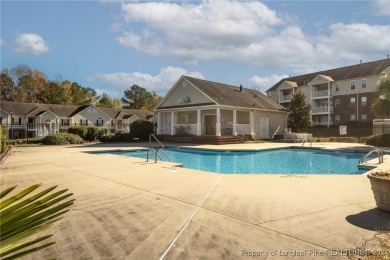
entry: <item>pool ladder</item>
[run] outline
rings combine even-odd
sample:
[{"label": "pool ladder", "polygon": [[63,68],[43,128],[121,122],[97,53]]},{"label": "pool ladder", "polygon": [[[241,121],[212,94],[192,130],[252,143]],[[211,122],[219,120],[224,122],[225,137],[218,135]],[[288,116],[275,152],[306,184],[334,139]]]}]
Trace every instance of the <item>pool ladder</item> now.
[{"label": "pool ladder", "polygon": [[372,150],[367,153],[361,158],[360,157],[359,164],[363,164],[365,159],[371,155],[372,154],[376,152],[378,154],[379,164],[382,163],[383,163],[383,151],[380,149],[376,148]]},{"label": "pool ladder", "polygon": [[[147,153],[147,163],[149,160],[149,155],[152,150],[154,153],[155,164],[156,163],[158,158],[162,161],[162,159],[160,155],[159,154],[160,151],[163,153],[170,163],[171,161],[169,157],[164,150],[165,149],[164,145],[160,142],[154,134],[150,134],[149,137],[149,149]],[[152,137],[160,144],[161,148],[158,148],[157,150],[152,147]]]}]

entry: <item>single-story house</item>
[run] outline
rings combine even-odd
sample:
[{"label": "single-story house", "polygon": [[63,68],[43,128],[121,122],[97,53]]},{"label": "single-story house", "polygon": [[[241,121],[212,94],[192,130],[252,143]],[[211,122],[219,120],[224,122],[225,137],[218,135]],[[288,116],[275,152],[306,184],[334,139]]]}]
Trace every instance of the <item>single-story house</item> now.
[{"label": "single-story house", "polygon": [[253,89],[244,88],[241,86],[235,86],[204,80],[186,76],[181,76],[156,108],[157,118],[157,134],[164,135],[175,135],[178,131],[182,132],[184,128],[190,135],[201,136],[226,136],[249,135],[253,138],[262,139],[267,139],[271,138],[276,134],[283,134],[287,124],[287,119],[288,113],[285,108],[258,91]]}]

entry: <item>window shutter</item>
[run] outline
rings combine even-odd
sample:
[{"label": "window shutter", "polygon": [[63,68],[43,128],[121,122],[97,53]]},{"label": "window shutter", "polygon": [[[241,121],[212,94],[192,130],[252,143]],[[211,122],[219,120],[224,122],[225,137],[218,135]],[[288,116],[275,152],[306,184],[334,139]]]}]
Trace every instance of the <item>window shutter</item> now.
[{"label": "window shutter", "polygon": [[19,118],[19,125],[21,125],[21,118]]}]

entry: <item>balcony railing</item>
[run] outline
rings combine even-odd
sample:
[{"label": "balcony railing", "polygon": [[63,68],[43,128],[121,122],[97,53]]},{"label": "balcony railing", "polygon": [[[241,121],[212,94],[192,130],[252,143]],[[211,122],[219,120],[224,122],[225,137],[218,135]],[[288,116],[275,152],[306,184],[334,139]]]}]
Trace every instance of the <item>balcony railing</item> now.
[{"label": "balcony railing", "polygon": [[279,102],[288,102],[292,100],[292,95],[281,95],[283,96],[279,96]]},{"label": "balcony railing", "polygon": [[330,92],[327,90],[323,90],[321,91],[313,91],[311,96],[312,98],[316,98],[329,97],[330,96]]},{"label": "balcony railing", "polygon": [[[328,122],[316,122],[312,122],[312,126],[328,126],[328,123]],[[329,125],[333,125],[333,122],[329,122],[330,123]]]},{"label": "balcony railing", "polygon": [[313,107],[312,108],[312,113],[324,113],[333,112],[333,107],[329,106],[315,106]]}]

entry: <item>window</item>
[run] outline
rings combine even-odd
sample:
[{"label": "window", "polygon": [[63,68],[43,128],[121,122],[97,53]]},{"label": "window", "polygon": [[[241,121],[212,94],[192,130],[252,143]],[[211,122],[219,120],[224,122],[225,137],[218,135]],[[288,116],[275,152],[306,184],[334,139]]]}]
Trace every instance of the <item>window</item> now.
[{"label": "window", "polygon": [[335,115],[335,124],[340,124],[340,115]]},{"label": "window", "polygon": [[268,92],[267,91],[267,95],[270,99],[272,97],[272,93]]},{"label": "window", "polygon": [[83,126],[88,126],[88,120],[86,119],[80,119],[80,125]]},{"label": "window", "polygon": [[353,79],[350,83],[350,88],[351,90],[355,90],[356,85],[356,81],[354,80]]},{"label": "window", "polygon": [[341,84],[337,83],[335,85],[335,90],[337,93],[340,89],[340,85]]},{"label": "window", "polygon": [[361,82],[361,88],[366,88],[367,86],[367,80],[366,79],[362,79]]},{"label": "window", "polygon": [[340,106],[340,99],[335,99],[335,108],[339,108]]},{"label": "window", "polygon": [[367,114],[361,114],[361,121],[367,121]]},{"label": "window", "polygon": [[103,126],[103,119],[100,118],[96,120],[96,126]]},{"label": "window", "polygon": [[356,121],[356,115],[352,114],[351,116],[350,114],[350,121]]},{"label": "window", "polygon": [[350,107],[355,107],[356,105],[356,99],[354,98],[350,98]]},{"label": "window", "polygon": [[64,126],[69,126],[69,119],[61,119],[61,125]]},{"label": "window", "polygon": [[184,114],[185,115],[181,115],[180,123],[183,124],[188,124],[188,115]]},{"label": "window", "polygon": [[19,117],[13,117],[12,120],[12,124],[15,125],[21,125],[21,118]]},{"label": "window", "polygon": [[361,106],[367,106],[367,97],[361,97]]}]

